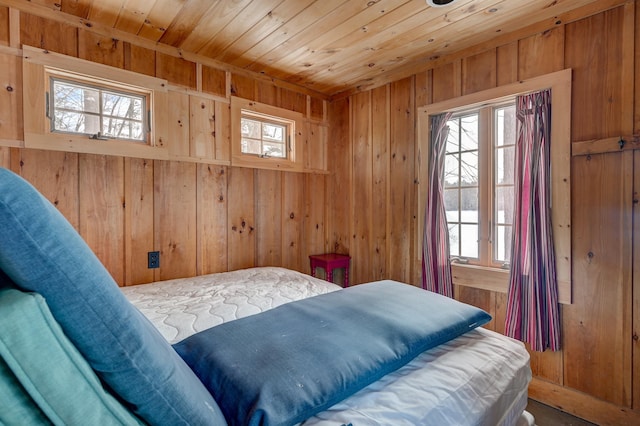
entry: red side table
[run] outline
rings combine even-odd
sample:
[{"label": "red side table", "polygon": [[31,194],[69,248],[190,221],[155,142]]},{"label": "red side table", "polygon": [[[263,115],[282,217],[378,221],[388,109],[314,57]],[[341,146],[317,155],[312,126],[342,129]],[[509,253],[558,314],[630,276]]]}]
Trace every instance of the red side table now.
[{"label": "red side table", "polygon": [[316,267],[324,268],[326,272],[326,280],[333,283],[333,270],[335,269],[344,268],[344,277],[343,286],[348,288],[348,281],[350,261],[350,256],[334,253],[327,254],[311,255],[309,257],[310,261],[311,275],[316,278]]}]

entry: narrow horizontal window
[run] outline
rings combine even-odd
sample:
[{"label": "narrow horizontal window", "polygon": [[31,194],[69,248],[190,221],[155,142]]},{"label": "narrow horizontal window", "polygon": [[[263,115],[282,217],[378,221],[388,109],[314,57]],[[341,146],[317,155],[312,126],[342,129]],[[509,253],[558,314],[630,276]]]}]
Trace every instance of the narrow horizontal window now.
[{"label": "narrow horizontal window", "polygon": [[129,92],[67,79],[54,76],[50,76],[50,87],[48,107],[48,117],[51,123],[51,132],[82,134],[94,139],[115,139],[147,143],[149,130],[148,115],[148,94]]}]

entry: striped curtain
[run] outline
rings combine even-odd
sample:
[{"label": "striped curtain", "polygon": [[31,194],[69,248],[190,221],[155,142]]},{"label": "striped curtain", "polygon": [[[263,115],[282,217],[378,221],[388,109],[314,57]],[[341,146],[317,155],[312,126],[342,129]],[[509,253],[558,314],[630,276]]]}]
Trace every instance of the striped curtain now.
[{"label": "striped curtain", "polygon": [[431,117],[431,134],[429,150],[429,187],[424,222],[424,231],[422,249],[422,285],[424,289],[453,298],[453,291],[449,247],[449,236],[445,210],[443,185],[446,145],[449,129],[447,122],[451,116],[451,112]]},{"label": "striped curtain", "polygon": [[530,344],[533,351],[543,351],[548,348],[556,352],[560,347],[560,336],[558,295],[551,221],[551,192],[550,169],[551,90],[547,90],[518,97],[516,101],[517,137],[515,152],[515,202],[510,276],[509,280],[506,322],[505,326],[507,335]]}]

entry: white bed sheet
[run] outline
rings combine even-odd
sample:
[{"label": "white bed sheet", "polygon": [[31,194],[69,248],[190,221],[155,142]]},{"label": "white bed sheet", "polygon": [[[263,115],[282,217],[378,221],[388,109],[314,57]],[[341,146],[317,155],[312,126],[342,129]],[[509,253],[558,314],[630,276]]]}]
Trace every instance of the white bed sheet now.
[{"label": "white bed sheet", "polygon": [[[351,424],[355,426],[370,425],[516,425],[527,403],[527,389],[531,376],[528,354],[521,343],[483,328],[479,328],[422,354],[405,366],[303,423],[306,426]],[[170,343],[175,343],[197,332],[221,323],[255,314],[292,301],[337,290],[338,286],[307,275],[281,268],[264,267],[155,283],[122,288],[128,299],[142,311]]]}]

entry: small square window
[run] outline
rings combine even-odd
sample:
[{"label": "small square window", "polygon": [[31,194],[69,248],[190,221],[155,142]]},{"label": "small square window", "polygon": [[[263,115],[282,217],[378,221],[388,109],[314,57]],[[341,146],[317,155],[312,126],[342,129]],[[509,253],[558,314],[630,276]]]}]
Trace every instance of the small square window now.
[{"label": "small square window", "polygon": [[292,111],[236,97],[231,98],[232,144],[232,165],[266,169],[297,171],[303,171],[303,160],[304,139],[306,126],[302,114]]}]

